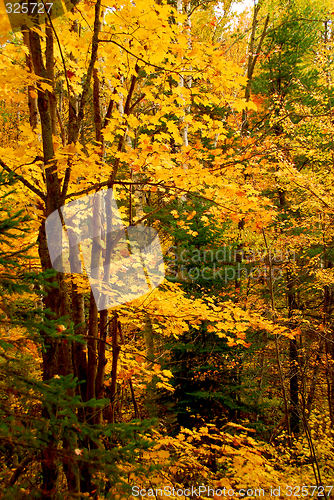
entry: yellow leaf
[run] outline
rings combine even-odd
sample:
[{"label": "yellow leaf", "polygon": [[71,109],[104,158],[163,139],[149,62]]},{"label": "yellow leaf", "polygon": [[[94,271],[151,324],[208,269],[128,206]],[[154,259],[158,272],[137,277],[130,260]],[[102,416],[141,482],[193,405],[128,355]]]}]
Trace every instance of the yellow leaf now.
[{"label": "yellow leaf", "polygon": [[36,26],[35,25],[32,29],[31,27],[31,31],[33,31],[40,35],[42,38],[46,38],[46,34],[40,29]]},{"label": "yellow leaf", "polygon": [[204,434],[208,434],[208,427],[201,427],[199,430],[199,432]]},{"label": "yellow leaf", "polygon": [[40,87],[44,90],[48,90],[49,92],[53,92],[53,89],[51,85],[44,82],[40,82]]},{"label": "yellow leaf", "polygon": [[216,482],[215,483],[215,487],[218,488],[224,487],[229,489],[233,487],[232,486],[230,482],[227,478],[224,478]]},{"label": "yellow leaf", "polygon": [[74,144],[72,143],[63,148],[61,152],[63,153],[70,154],[74,154],[78,152],[78,150]]},{"label": "yellow leaf", "polygon": [[196,211],[193,211],[188,215],[187,220],[191,220],[196,214]]}]

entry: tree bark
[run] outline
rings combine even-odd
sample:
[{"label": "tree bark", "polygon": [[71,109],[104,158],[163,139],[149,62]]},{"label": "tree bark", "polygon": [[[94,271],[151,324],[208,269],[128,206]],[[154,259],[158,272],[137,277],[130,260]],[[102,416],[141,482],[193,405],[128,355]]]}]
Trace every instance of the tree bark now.
[{"label": "tree bark", "polygon": [[112,367],[111,376],[110,393],[111,415],[111,422],[115,422],[115,400],[116,392],[117,372],[118,356],[119,358],[120,347],[118,343],[118,316],[116,312],[112,320]]},{"label": "tree bark", "polygon": [[54,47],[53,34],[52,27],[46,22],[45,32],[46,30],[46,70],[48,79],[54,91],[48,92],[50,111],[51,125],[52,133],[55,137],[57,135],[56,120],[57,122],[56,105],[56,98],[54,90],[55,85],[54,80]]},{"label": "tree bark", "polygon": [[[38,120],[37,98],[32,96],[32,92],[36,92],[34,86],[30,85],[28,87],[28,98],[29,118],[29,122],[32,130],[35,130],[37,126]],[[27,29],[22,30],[23,40],[25,44],[29,50],[29,54],[26,54],[26,64],[30,72],[33,72],[33,66],[32,59],[30,53],[31,53],[29,37],[29,33]]]},{"label": "tree bark", "polygon": [[[295,337],[289,341],[289,368],[290,390],[290,405],[289,410],[290,426],[291,432],[296,436],[300,430],[300,419],[299,396],[299,382],[298,378],[299,366],[297,341]],[[288,308],[289,328],[293,330],[295,329],[297,325],[294,319],[294,312],[297,308],[293,278],[290,272],[288,270],[287,277],[287,290]]]},{"label": "tree bark", "polygon": [[[324,319],[323,323],[326,337],[325,340],[326,367],[325,371],[327,387],[327,396],[329,413],[330,415],[331,425],[334,429],[334,368],[333,370],[334,354],[333,327],[331,318],[333,309],[333,293],[332,288],[327,284],[324,288]],[[325,256],[325,268],[332,268],[332,263],[328,259],[326,255],[326,249],[324,250]]]},{"label": "tree bark", "polygon": [[[258,22],[258,14],[261,6],[258,2],[254,7],[252,25],[251,37],[250,39],[248,60],[247,69],[247,84],[245,90],[245,99],[247,103],[250,98],[250,94],[252,82],[255,66],[261,51],[264,39],[266,35],[269,21],[269,14],[267,15],[258,45],[255,48],[255,41],[256,29]],[[241,132],[242,136],[248,128],[248,122],[247,111],[243,110],[242,115],[242,119]]]},{"label": "tree bark", "polygon": [[311,414],[312,406],[314,400],[315,392],[318,380],[320,369],[322,363],[321,358],[323,350],[324,345],[324,341],[321,337],[319,343],[319,348],[317,353],[313,371],[312,379],[311,382],[309,392],[306,403],[307,417],[309,418]]},{"label": "tree bark", "polygon": [[[88,368],[87,393],[88,400],[96,397],[95,385],[96,381],[97,361],[97,350],[98,328],[98,311],[95,298],[91,289],[90,298],[89,321],[88,357]],[[91,252],[91,278],[97,280],[99,279],[99,271],[101,255],[101,197],[99,192],[94,194],[93,205],[93,220],[92,224],[93,230],[93,236]]]}]

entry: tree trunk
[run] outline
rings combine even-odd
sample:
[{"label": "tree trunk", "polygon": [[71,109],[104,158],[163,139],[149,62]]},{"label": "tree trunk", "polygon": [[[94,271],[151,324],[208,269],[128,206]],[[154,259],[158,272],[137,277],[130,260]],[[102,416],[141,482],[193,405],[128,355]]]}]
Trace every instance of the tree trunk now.
[{"label": "tree trunk", "polygon": [[[45,217],[49,215],[60,207],[60,187],[55,163],[53,159],[54,155],[52,133],[52,121],[48,93],[42,91],[39,87],[37,104],[41,122],[46,186],[46,198]],[[71,346],[65,339],[55,339],[44,335],[45,350],[43,354],[43,380],[48,380],[57,375],[66,375],[73,372]],[[48,499],[53,498],[56,487],[58,465],[55,458],[57,443],[55,437],[51,436],[46,450],[42,452],[43,494],[43,498]],[[57,277],[50,279],[51,282],[58,282],[58,288],[51,288],[44,299],[45,307],[55,313],[57,317],[67,315],[69,311],[69,300],[67,287],[62,273],[58,273]],[[31,52],[30,56],[33,64],[35,74],[48,81],[48,75],[43,60],[39,34],[34,31],[29,30],[29,43]],[[46,240],[45,223],[44,220],[40,227],[38,242],[39,246],[39,254],[43,270],[52,268]],[[51,46],[53,42],[48,38],[46,59],[53,64]],[[44,417],[50,418],[48,410],[44,407],[43,412]]]},{"label": "tree trunk", "polygon": [[[98,320],[98,311],[96,303],[97,297],[94,298],[93,292],[91,289],[90,298],[89,321],[88,356],[88,378],[87,382],[88,400],[96,397],[95,386],[96,381],[97,359]],[[94,194],[93,205],[93,220],[92,224],[93,228],[93,235],[91,253],[91,278],[97,280],[99,279],[99,271],[101,255],[101,196],[99,192]]]},{"label": "tree trunk", "polygon": [[112,367],[111,376],[110,393],[111,415],[111,422],[115,422],[115,400],[116,392],[117,372],[118,356],[119,358],[120,347],[117,340],[118,338],[118,317],[116,312],[112,320]]},{"label": "tree trunk", "polygon": [[[37,98],[32,96],[32,92],[35,92],[35,88],[29,84],[28,89],[28,98],[29,118],[29,122],[32,130],[35,130],[37,126],[38,120]],[[26,54],[26,64],[30,72],[33,72],[33,65],[31,55],[30,56],[31,51],[30,47],[29,34],[28,30],[24,29],[22,33],[23,37],[23,41],[29,50],[29,54]]]},{"label": "tree trunk", "polygon": [[[247,77],[247,84],[245,90],[245,99],[247,103],[250,99],[250,95],[251,87],[255,66],[261,51],[264,39],[266,35],[269,21],[269,14],[267,15],[258,45],[255,48],[256,30],[258,22],[258,15],[261,5],[258,3],[254,5],[251,36],[250,40],[248,52]],[[248,128],[248,122],[247,111],[243,109],[242,115],[241,136],[245,133]]]},{"label": "tree trunk", "polygon": [[[323,323],[325,328],[325,332],[326,338],[325,343],[326,365],[325,373],[326,377],[328,406],[330,415],[331,425],[334,429],[334,368],[333,370],[334,354],[333,330],[331,318],[333,307],[333,293],[330,286],[326,285],[324,288],[324,319]],[[332,263],[327,258],[325,249],[325,268],[332,268]]]},{"label": "tree trunk", "polygon": [[[299,397],[299,383],[298,379],[299,365],[297,341],[295,337],[289,341],[289,369],[290,391],[290,405],[289,410],[290,426],[291,432],[296,436],[300,430],[300,420]],[[293,330],[297,327],[296,323],[294,319],[294,312],[297,307],[294,288],[294,284],[292,275],[288,270],[287,277],[287,290],[288,308],[289,328]]]}]

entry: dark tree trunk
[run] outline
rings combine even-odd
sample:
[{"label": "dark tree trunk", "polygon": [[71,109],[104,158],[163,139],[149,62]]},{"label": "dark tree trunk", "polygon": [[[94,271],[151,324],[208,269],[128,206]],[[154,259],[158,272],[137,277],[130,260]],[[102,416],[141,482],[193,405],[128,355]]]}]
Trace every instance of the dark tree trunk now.
[{"label": "dark tree trunk", "polygon": [[[48,93],[38,89],[38,109],[41,121],[46,187],[46,200],[45,217],[49,215],[60,207],[60,188],[54,156],[52,132],[52,120]],[[44,337],[45,349],[43,353],[43,380],[48,380],[57,375],[66,375],[72,373],[72,360],[71,345],[64,339],[54,339],[45,334]],[[55,437],[51,436],[48,444],[48,448],[42,452],[43,494],[43,498],[52,499],[56,490],[56,483],[58,471],[58,465],[55,459],[57,444]],[[50,318],[68,315],[69,311],[69,300],[67,288],[63,274],[59,273],[56,277],[51,279],[52,282],[58,281],[58,288],[51,288],[44,299],[44,306],[56,314]],[[30,30],[29,34],[30,54],[35,73],[48,82],[48,76],[43,59],[39,34]],[[47,243],[44,220],[40,228],[38,241],[39,245],[39,254],[43,270],[52,268]],[[51,46],[53,40],[48,38],[46,59],[50,66],[53,56]],[[48,411],[45,407],[43,411],[44,418],[51,418]]]},{"label": "dark tree trunk", "polygon": [[120,349],[118,342],[118,318],[116,313],[112,320],[112,326],[111,324],[112,332],[112,368],[111,377],[110,392],[111,414],[111,421],[114,422],[115,416],[114,408],[115,408],[116,385],[117,379],[117,368],[118,360]]},{"label": "dark tree trunk", "polygon": [[[290,426],[291,432],[295,435],[299,433],[300,429],[300,420],[299,397],[299,387],[298,374],[299,370],[298,353],[297,340],[294,338],[290,339],[289,352],[289,368],[290,390],[290,406],[289,410]],[[297,327],[294,317],[295,311],[297,307],[292,274],[288,270],[287,277],[287,288],[288,308],[289,328],[293,330]]]},{"label": "dark tree trunk", "polygon": [[[38,120],[37,98],[32,96],[32,93],[35,92],[35,88],[29,84],[28,89],[28,98],[29,118],[29,122],[32,129],[35,130],[37,126]],[[32,59],[30,53],[31,51],[30,46],[29,35],[28,30],[24,29],[22,33],[23,35],[23,40],[25,44],[29,50],[29,54],[26,54],[26,64],[30,72],[33,72],[33,66]]]},{"label": "dark tree trunk", "polygon": [[[324,325],[326,333],[325,347],[326,359],[326,367],[325,371],[327,387],[327,394],[329,413],[330,413],[331,425],[334,429],[334,371],[333,367],[334,359],[334,344],[332,320],[333,300],[333,292],[331,287],[327,285],[324,288]],[[332,268],[332,263],[325,257],[325,268]]]}]

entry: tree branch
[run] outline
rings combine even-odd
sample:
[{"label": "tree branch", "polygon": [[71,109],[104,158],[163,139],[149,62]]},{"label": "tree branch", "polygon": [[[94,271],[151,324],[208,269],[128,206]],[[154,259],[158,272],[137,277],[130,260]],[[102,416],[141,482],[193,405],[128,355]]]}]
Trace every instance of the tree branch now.
[{"label": "tree branch", "polygon": [[14,178],[18,180],[29,189],[33,192],[41,199],[42,199],[44,203],[46,200],[46,196],[39,189],[34,186],[27,180],[22,176],[18,174],[17,174],[0,159],[0,165],[5,171],[14,176]]},{"label": "tree branch", "polygon": [[71,133],[68,139],[69,144],[76,142],[78,136],[81,123],[83,119],[84,113],[84,109],[87,99],[89,91],[91,81],[93,73],[94,66],[97,59],[98,45],[98,37],[100,30],[100,22],[101,0],[97,0],[95,6],[94,33],[93,32],[91,57],[87,72],[86,78],[83,85],[83,89],[79,106],[79,109],[74,125],[71,130]]},{"label": "tree branch", "polygon": [[[170,73],[175,73],[180,76],[180,71],[170,69],[159,66],[144,60],[144,59],[130,51],[120,44],[118,43],[114,40],[98,40],[99,43],[112,43],[114,44],[132,56],[138,61],[142,61],[145,65],[154,67],[154,68],[169,72]],[[186,70],[182,70],[182,73],[188,72]],[[188,70],[189,73],[193,72],[193,70]]]},{"label": "tree branch", "polygon": [[[78,114],[74,114],[75,118],[73,124],[69,124],[68,144],[75,143],[77,140],[84,113],[84,109],[87,99],[95,63],[97,59],[98,45],[98,37],[100,30],[100,20],[101,0],[97,0],[95,6],[94,33],[93,32],[91,58],[84,83],[79,108]],[[66,198],[66,194],[68,189],[71,171],[71,166],[68,166],[65,173],[61,196],[62,203]]]}]

